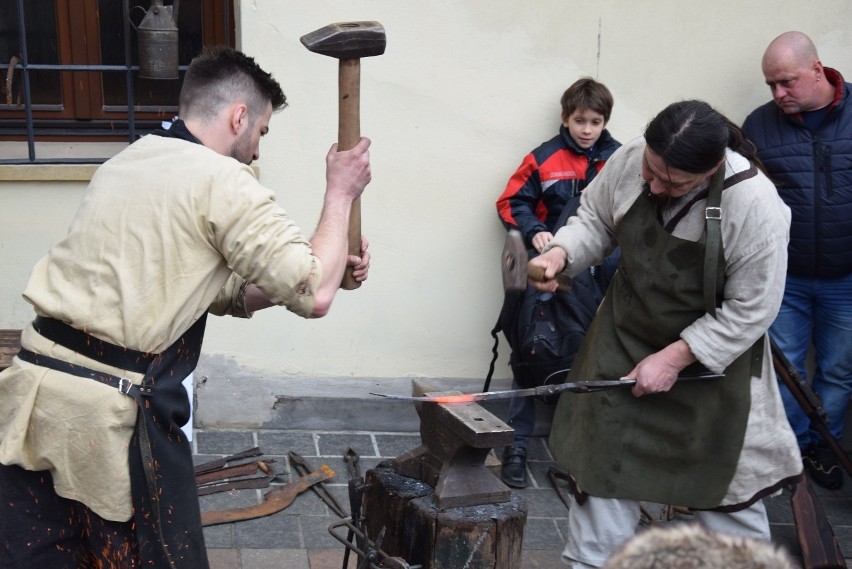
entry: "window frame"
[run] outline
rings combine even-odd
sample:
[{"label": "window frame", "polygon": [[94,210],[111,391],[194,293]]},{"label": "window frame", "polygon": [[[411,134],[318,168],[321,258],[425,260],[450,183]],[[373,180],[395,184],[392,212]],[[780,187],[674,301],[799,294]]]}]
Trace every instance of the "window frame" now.
[{"label": "window frame", "polygon": [[[80,142],[113,141],[125,139],[129,145],[141,135],[158,127],[161,120],[177,113],[177,101],[172,105],[146,107],[137,105],[134,89],[134,72],[138,72],[140,66],[131,62],[132,52],[131,43],[136,36],[132,32],[130,0],[122,0],[124,64],[118,65],[88,64],[52,64],[30,63],[27,51],[28,36],[24,8],[24,0],[17,0],[17,24],[20,41],[20,61],[15,64],[13,70],[20,72],[22,90],[20,94],[24,112],[23,124],[26,134],[0,134],[5,141],[25,141],[27,145],[27,158],[0,158],[0,164],[100,164],[108,158],[82,157],[38,158],[35,141],[66,140]],[[235,45],[234,12],[234,0],[211,0],[201,6],[201,45]],[[74,110],[57,113],[58,107],[45,113],[32,103],[30,72],[42,70],[70,72],[60,74],[61,105],[72,104]],[[84,26],[89,36],[100,38],[97,22],[97,0],[55,0],[57,22],[64,17],[70,27]],[[107,105],[103,99],[101,77],[104,72],[124,74],[127,105]],[[100,43],[66,36],[74,35],[58,33],[57,40],[63,53],[79,54],[81,49],[85,51],[85,61],[100,61]],[[121,126],[106,131],[102,128],[81,128],[77,121],[93,117],[101,124],[114,119]],[[78,97],[72,92],[76,85],[84,83],[87,87],[85,96]],[[0,64],[0,71],[4,81],[12,66],[11,62]],[[49,126],[36,128],[37,121],[43,121]],[[179,71],[185,71],[187,65],[179,65]]]}]

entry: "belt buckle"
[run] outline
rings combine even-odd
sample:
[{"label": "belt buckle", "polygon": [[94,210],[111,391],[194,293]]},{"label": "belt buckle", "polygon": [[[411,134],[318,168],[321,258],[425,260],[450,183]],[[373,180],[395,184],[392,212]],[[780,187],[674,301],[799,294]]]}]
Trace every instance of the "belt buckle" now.
[{"label": "belt buckle", "polygon": [[130,379],[126,378],[120,378],[118,389],[120,392],[126,395],[130,395],[130,391],[133,385]]},{"label": "belt buckle", "polygon": [[721,220],[721,207],[705,207],[705,219]]}]

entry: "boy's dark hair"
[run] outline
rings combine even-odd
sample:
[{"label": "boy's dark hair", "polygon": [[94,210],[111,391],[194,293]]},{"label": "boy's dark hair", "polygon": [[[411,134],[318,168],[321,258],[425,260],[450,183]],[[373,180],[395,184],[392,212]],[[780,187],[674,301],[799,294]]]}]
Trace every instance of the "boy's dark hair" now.
[{"label": "boy's dark hair", "polygon": [[609,121],[614,102],[612,94],[606,86],[589,77],[583,77],[572,84],[563,94],[561,98],[562,116],[566,118],[579,109],[588,109],[603,115],[605,122]]},{"label": "boy's dark hair", "polygon": [[651,151],[660,156],[666,165],[691,173],[705,173],[712,169],[725,156],[725,149],[729,148],[741,154],[763,171],[763,166],[756,155],[754,146],[746,137],[739,127],[704,101],[696,100],[687,100],[670,104],[649,123],[644,136],[647,144]]},{"label": "boy's dark hair", "polygon": [[205,49],[201,54],[192,60],[185,74],[179,98],[180,116],[184,118],[193,117],[208,119],[215,117],[224,106],[241,99],[245,101],[253,118],[259,116],[266,108],[267,103],[271,103],[274,112],[287,106],[286,97],[277,81],[257,64],[254,59],[232,48],[219,46]]}]

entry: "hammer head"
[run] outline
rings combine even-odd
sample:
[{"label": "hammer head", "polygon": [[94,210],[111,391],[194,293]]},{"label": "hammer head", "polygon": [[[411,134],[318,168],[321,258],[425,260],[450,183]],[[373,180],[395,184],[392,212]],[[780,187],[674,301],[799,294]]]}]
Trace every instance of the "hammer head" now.
[{"label": "hammer head", "polygon": [[528,252],[523,242],[523,238],[520,232],[514,228],[508,231],[501,257],[503,282],[505,291],[522,291],[526,290],[528,282],[527,263],[528,265]]},{"label": "hammer head", "polygon": [[339,59],[356,59],[384,54],[386,44],[385,30],[381,24],[375,21],[359,21],[333,23],[301,37],[300,42],[310,51]]}]

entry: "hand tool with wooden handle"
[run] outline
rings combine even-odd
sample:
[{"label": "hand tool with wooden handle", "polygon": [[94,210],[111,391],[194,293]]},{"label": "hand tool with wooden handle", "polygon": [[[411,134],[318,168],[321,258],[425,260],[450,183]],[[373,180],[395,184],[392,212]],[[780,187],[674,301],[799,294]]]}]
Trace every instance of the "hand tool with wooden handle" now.
[{"label": "hand tool with wooden handle", "polygon": [[[338,151],[344,151],[352,148],[360,141],[360,58],[384,54],[386,43],[385,30],[380,23],[373,21],[356,21],[331,24],[301,37],[301,43],[310,51],[339,59],[339,112]],[[361,230],[360,197],[353,202],[350,218],[348,243],[350,255],[361,256]],[[351,290],[357,288],[361,285],[352,275],[352,268],[348,266],[341,285],[342,289]]]},{"label": "hand tool with wooden handle", "polygon": [[[540,282],[545,282],[544,269],[529,263],[529,254],[520,232],[514,228],[508,231],[501,258],[504,291],[525,291],[529,280]],[[572,279],[563,273],[555,275],[558,282],[558,292],[566,293],[570,291],[572,286]]]},{"label": "hand tool with wooden handle", "polygon": [[319,469],[290,483],[281,486],[265,494],[262,503],[245,507],[219,511],[209,511],[201,513],[202,526],[206,526],[252,519],[273,514],[284,509],[290,505],[298,494],[317,483],[335,477],[335,472],[324,463]]}]

